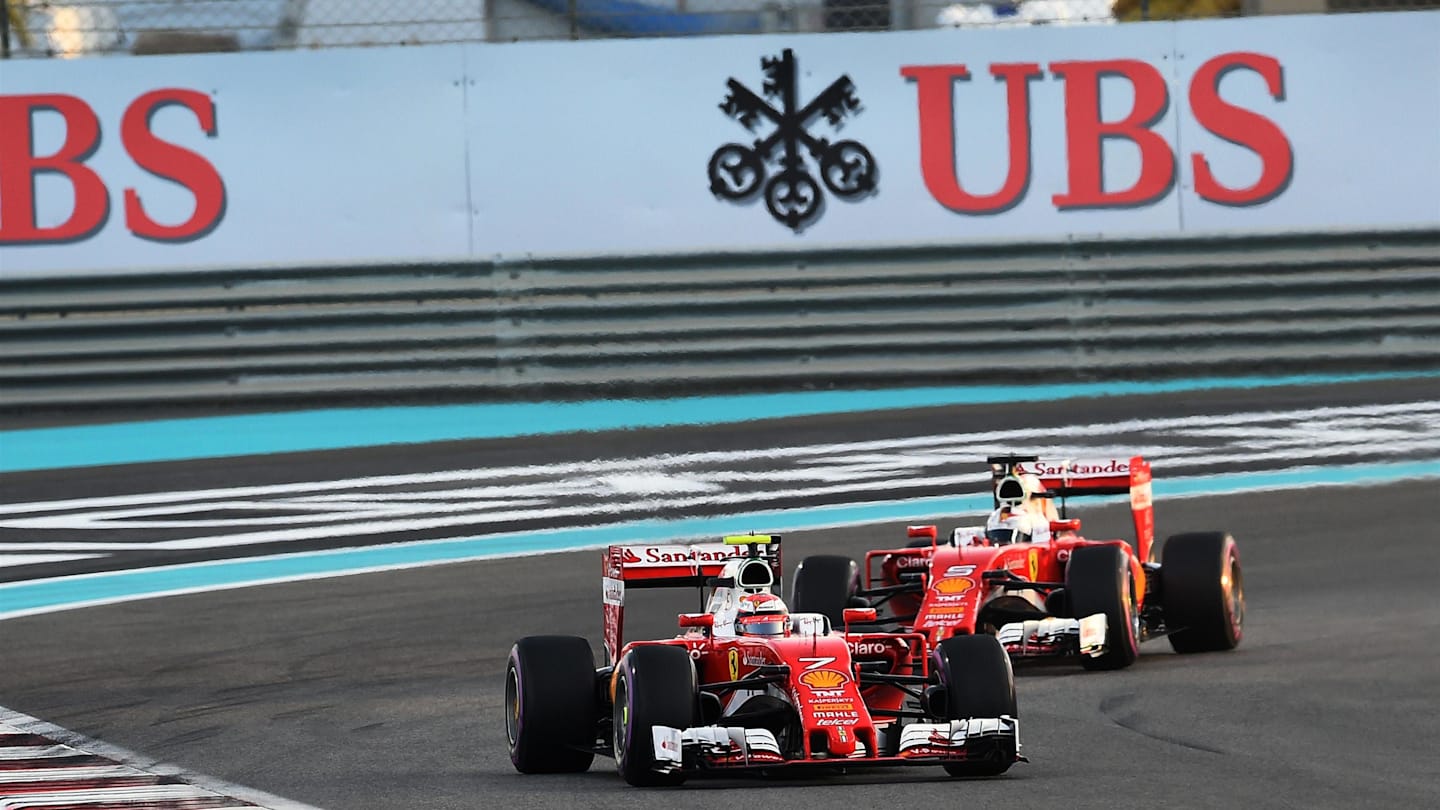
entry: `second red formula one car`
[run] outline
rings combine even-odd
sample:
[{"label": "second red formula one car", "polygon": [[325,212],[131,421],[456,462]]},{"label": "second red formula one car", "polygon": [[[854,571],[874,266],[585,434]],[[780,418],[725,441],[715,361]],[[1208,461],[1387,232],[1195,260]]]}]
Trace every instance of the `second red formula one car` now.
[{"label": "second red formula one car", "polygon": [[[614,757],[621,777],[637,786],[675,785],[692,775],[808,769],[846,770],[877,765],[936,765],[957,776],[994,776],[1020,761],[1016,699],[1009,659],[1000,644],[990,636],[956,637],[932,645],[923,633],[850,632],[835,625],[876,620],[874,608],[841,609],[834,624],[822,614],[789,613],[774,586],[780,573],[780,537],[745,535],[700,545],[611,546],[605,553],[603,582],[605,665],[597,668],[587,640],[569,636],[522,637],[513,647],[506,676],[506,728],[512,762],[523,773],[585,771],[597,753]],[[679,615],[680,635],[665,640],[625,642],[622,636],[627,589],[673,586],[699,587],[704,611]]]},{"label": "second red formula one car", "polygon": [[[1233,649],[1242,639],[1244,592],[1237,544],[1229,534],[1217,531],[1173,535],[1165,541],[1161,563],[1153,561],[1154,529],[1150,466],[1142,458],[1049,462],[1028,455],[991,457],[995,509],[986,525],[958,528],[942,543],[934,526],[909,527],[909,546],[870,551],[862,567],[847,557],[824,555],[805,558],[797,569],[791,595],[796,609],[837,617],[846,606],[869,605],[882,610],[878,626],[921,635],[932,645],[975,634],[995,635],[1014,659],[1077,656],[1088,669],[1117,669],[1134,663],[1142,641],[1165,636],[1180,653]],[[1054,501],[1076,496],[1129,494],[1136,540],[1088,540],[1079,535],[1080,522],[1057,510]]]}]

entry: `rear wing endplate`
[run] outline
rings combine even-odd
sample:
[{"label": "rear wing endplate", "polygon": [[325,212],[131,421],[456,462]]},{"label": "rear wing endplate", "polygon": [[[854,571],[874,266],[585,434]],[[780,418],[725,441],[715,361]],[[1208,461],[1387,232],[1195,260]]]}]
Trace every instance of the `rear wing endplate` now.
[{"label": "rear wing endplate", "polygon": [[721,541],[690,544],[665,544],[661,543],[608,546],[603,553],[602,593],[605,645],[610,663],[614,664],[623,645],[623,619],[626,589],[634,588],[703,587],[722,574],[728,562],[757,558],[769,565],[774,583],[780,583],[782,576],[780,546],[781,536],[764,534],[730,535]]},{"label": "rear wing endplate", "polygon": [[1152,475],[1150,465],[1139,455],[1128,458],[1106,458],[1053,460],[1030,456],[991,456],[987,461],[992,469],[992,479],[996,487],[1008,476],[1034,474],[1045,488],[1045,496],[1062,498],[1095,495],[1129,495],[1136,534],[1136,551],[1142,561],[1152,562],[1154,539],[1154,522],[1151,489]]}]

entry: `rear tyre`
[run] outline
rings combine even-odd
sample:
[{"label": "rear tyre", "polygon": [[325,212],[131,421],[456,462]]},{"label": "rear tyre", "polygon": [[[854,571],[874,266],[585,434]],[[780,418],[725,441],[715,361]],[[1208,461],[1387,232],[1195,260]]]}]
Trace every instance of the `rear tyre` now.
[{"label": "rear tyre", "polygon": [[859,589],[859,570],[855,561],[847,557],[836,555],[817,555],[804,558],[795,570],[790,597],[791,611],[825,614],[835,628],[843,627],[843,609],[852,605],[851,601]]},{"label": "rear tyre", "polygon": [[598,720],[595,661],[589,643],[583,638],[564,636],[535,636],[520,639],[512,648],[507,669],[505,692],[505,722],[510,755],[515,768],[522,773],[549,773],[584,772],[593,762]]},{"label": "rear tyre", "polygon": [[[961,720],[1007,716],[1019,719],[1011,662],[1003,647],[995,637],[983,634],[954,636],[939,643],[934,652],[936,668],[945,691],[945,720]],[[989,749],[974,750],[975,757],[964,762],[946,763],[943,768],[952,776],[963,777],[997,776],[1008,770],[1015,761],[1017,750],[1016,739],[980,740],[981,745],[994,745]]]},{"label": "rear tyre", "polygon": [[1127,556],[1119,546],[1083,546],[1073,550],[1066,571],[1066,589],[1074,617],[1081,618],[1102,612],[1107,620],[1106,652],[1097,657],[1082,656],[1082,665],[1088,670],[1113,670],[1130,666],[1138,656],[1140,624],[1135,595],[1135,584]]},{"label": "rear tyre", "polygon": [[659,726],[684,729],[694,726],[697,715],[698,687],[696,672],[687,650],[681,647],[662,645],[646,645],[633,648],[622,657],[616,668],[613,723],[617,771],[631,785],[645,787],[678,785],[685,780],[684,772],[658,773],[654,770],[655,763],[652,727]]},{"label": "rear tyre", "polygon": [[1178,534],[1168,538],[1163,548],[1161,570],[1165,623],[1172,631],[1168,637],[1175,652],[1186,653],[1228,650],[1235,648],[1243,637],[1244,599],[1243,579],[1236,542],[1229,534],[1221,532]]}]

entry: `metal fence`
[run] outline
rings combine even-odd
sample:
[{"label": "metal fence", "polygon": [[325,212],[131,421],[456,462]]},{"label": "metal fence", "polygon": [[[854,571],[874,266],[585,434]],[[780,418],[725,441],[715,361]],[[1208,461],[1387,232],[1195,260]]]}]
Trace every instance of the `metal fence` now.
[{"label": "metal fence", "polygon": [[0,414],[53,414],[60,409],[202,404],[369,403],[416,397],[482,399],[659,395],[915,384],[977,384],[1440,368],[1440,230],[1420,232],[1261,237],[1203,243],[1183,240],[946,247],[736,255],[659,256],[262,270],[0,280]]},{"label": "metal fence", "polygon": [[0,44],[6,57],[66,57],[120,53],[139,54],[463,42],[801,32],[891,30],[949,27],[1116,24],[1135,20],[1292,13],[1440,8],[1440,0],[0,0]]}]

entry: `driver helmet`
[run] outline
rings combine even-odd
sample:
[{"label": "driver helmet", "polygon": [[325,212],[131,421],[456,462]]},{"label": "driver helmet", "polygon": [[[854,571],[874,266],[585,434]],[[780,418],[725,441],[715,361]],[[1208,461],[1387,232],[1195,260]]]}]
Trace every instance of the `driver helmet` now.
[{"label": "driver helmet", "polygon": [[1036,533],[1035,522],[1039,517],[1027,510],[1002,508],[993,512],[986,524],[986,536],[991,546],[996,546],[1030,542]]},{"label": "driver helmet", "polygon": [[782,636],[788,634],[790,626],[788,609],[780,597],[766,593],[741,595],[735,623],[736,634],[744,636]]},{"label": "driver helmet", "polygon": [[1028,498],[1033,500],[1037,494],[1045,492],[1046,488],[1044,484],[1038,475],[1031,473],[1022,473],[1019,477],[1024,485]]},{"label": "driver helmet", "polygon": [[995,496],[1000,506],[1016,509],[1034,500],[1037,494],[1046,491],[1043,483],[1038,476],[1032,473],[1026,473],[1016,472],[1002,479],[996,487]]}]

